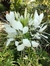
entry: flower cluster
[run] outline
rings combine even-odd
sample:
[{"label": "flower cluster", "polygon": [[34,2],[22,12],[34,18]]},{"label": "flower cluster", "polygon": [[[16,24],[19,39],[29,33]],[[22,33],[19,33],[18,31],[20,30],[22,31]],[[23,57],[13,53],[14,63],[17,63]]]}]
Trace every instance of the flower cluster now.
[{"label": "flower cluster", "polygon": [[[39,16],[36,9],[34,15],[34,18],[31,17],[33,16],[28,13],[27,12],[26,8],[25,11],[24,16],[19,14],[19,13],[14,12],[10,11],[11,12],[6,14],[6,18],[9,22],[9,23],[4,25],[5,27],[5,29],[4,29],[7,33],[8,34],[7,37],[7,41],[6,46],[8,46],[12,40],[13,41],[15,42],[15,46],[16,46],[18,51],[22,51],[25,47],[38,47],[40,44],[38,40],[42,39],[40,38],[42,37],[46,39],[49,38],[41,33],[47,28],[47,24],[46,26],[44,22],[43,24],[41,23],[44,16],[44,15],[42,12]],[[36,38],[36,42],[35,40]]]}]

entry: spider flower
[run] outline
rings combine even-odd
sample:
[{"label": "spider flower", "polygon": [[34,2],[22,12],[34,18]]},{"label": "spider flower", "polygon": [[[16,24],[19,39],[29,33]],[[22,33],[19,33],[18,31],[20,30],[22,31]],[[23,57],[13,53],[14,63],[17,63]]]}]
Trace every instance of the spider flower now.
[{"label": "spider flower", "polygon": [[[26,12],[27,10],[25,12],[25,15],[24,16],[22,15],[20,16],[20,14],[15,12],[15,13],[10,11],[10,13],[6,14],[6,19],[7,19],[7,21],[9,21],[9,24],[6,24],[4,25],[5,26],[5,29],[4,29],[7,32],[8,35],[7,36],[8,39],[7,40],[6,46],[8,46],[10,44],[11,41],[14,41],[15,42],[15,45],[17,48],[18,51],[21,51],[25,49],[25,47],[38,47],[39,46],[39,42],[36,42],[34,39],[34,38],[41,39],[41,36],[45,38],[49,38],[48,37],[42,34],[43,31],[47,28],[47,25],[44,26],[43,24],[40,23],[41,23],[44,16],[44,14],[42,13],[39,16],[36,9],[34,14],[34,19],[30,16],[30,14],[28,14],[28,15],[26,14],[27,12]],[[23,22],[27,21],[28,22],[27,25],[23,25]],[[16,17],[16,20],[15,20],[15,17]],[[18,40],[18,38],[21,40]],[[26,17],[26,15],[28,16]],[[21,22],[22,20],[23,22]],[[29,24],[30,26],[28,26]],[[33,25],[32,27],[31,25]],[[34,33],[35,30],[35,33]],[[16,14],[14,15],[14,14]],[[28,19],[26,20],[26,19]],[[32,29],[32,28],[34,28]],[[28,36],[30,36],[28,37]],[[33,38],[33,40],[32,39]],[[25,20],[25,21],[24,21]],[[31,30],[30,29],[31,29]],[[37,41],[38,41],[38,40]]]},{"label": "spider flower", "polygon": [[44,16],[44,14],[42,12],[39,16],[36,9],[34,15],[34,21],[32,18],[29,22],[29,25],[32,25],[36,28],[40,25]]}]

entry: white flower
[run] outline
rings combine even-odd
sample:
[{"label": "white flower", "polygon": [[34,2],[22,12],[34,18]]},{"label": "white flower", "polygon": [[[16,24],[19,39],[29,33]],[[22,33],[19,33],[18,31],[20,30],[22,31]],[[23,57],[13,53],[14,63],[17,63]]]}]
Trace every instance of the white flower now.
[{"label": "white flower", "polygon": [[32,25],[36,28],[40,26],[38,25],[40,25],[42,20],[44,16],[44,14],[42,12],[39,16],[36,9],[34,15],[34,21],[31,17],[31,19],[29,19],[28,23],[30,24],[28,25]]},{"label": "white flower", "polygon": [[14,40],[14,38],[11,38],[7,39],[6,47],[7,46],[11,43],[10,42]]},{"label": "white flower", "polygon": [[24,44],[19,45],[17,47],[17,51],[21,51],[24,50],[24,46],[25,48]]},{"label": "white flower", "polygon": [[23,39],[23,42],[24,46],[29,47],[31,47],[31,44],[29,40],[27,39]]},{"label": "white flower", "polygon": [[27,26],[23,27],[22,23],[20,21],[16,21],[14,20],[11,24],[13,28],[17,30],[21,30],[23,33],[24,34],[28,32],[28,27]]},{"label": "white flower", "polygon": [[28,27],[26,25],[23,29],[23,34],[24,34],[28,32]]},{"label": "white flower", "polygon": [[[21,20],[17,21],[13,18],[16,16],[17,17],[18,17],[16,12],[15,11],[15,15],[14,17],[14,13],[12,12],[9,13],[11,14],[6,14],[7,17],[5,18],[10,22],[10,25],[15,29],[13,30],[17,29],[15,30],[21,30],[23,33],[24,34],[28,32],[28,27],[27,26],[23,27],[22,23],[19,21]],[[8,28],[6,27],[6,29],[10,29]],[[22,15],[21,17],[23,18]],[[9,25],[8,27],[10,27]],[[18,15],[19,15],[19,14],[18,13]],[[7,15],[8,15],[9,16],[7,16]],[[12,28],[11,27],[11,29],[12,29]]]},{"label": "white flower", "polygon": [[[30,16],[29,13],[27,16],[27,9],[25,9],[25,13],[23,18],[23,16],[20,16],[20,14],[15,12],[15,16],[14,17],[14,12],[10,12],[9,14],[6,14],[6,18],[10,23],[10,25],[6,24],[5,25],[4,24],[5,28],[4,30],[8,33],[7,37],[10,39],[7,39],[6,47],[7,46],[8,46],[11,41],[15,41],[15,46],[17,47],[17,51],[21,51],[24,50],[25,47],[32,47],[30,46],[34,47],[38,47],[39,45],[39,43],[35,41],[31,40],[32,41],[28,40],[32,37],[32,40],[34,38],[41,39],[41,37],[45,38],[49,38],[41,33],[46,29],[47,25],[43,26],[45,25],[43,23],[42,26],[40,25],[44,15],[42,12],[39,16],[36,9],[35,12],[34,17],[34,21],[31,16],[30,18]],[[27,17],[28,17],[28,21],[30,26],[28,27],[29,26],[24,26],[24,28],[22,22],[21,24],[22,20],[22,19],[26,18]],[[31,27],[30,30],[30,35],[31,35],[29,39],[26,38],[24,34],[24,37],[23,34],[27,33],[29,31],[29,27]],[[14,38],[19,37],[16,35],[23,36],[22,38],[21,36],[21,41],[16,41],[16,39]],[[36,32],[34,35],[34,31],[31,30],[35,30]],[[17,22],[15,19],[16,16]],[[33,26],[35,28],[32,28]],[[38,28],[40,29],[35,29]],[[20,21],[21,20],[21,23]],[[31,26],[32,24],[32,27]],[[21,42],[23,43],[20,43]]]},{"label": "white flower", "polygon": [[38,47],[39,45],[39,43],[34,41],[31,42],[33,47]]}]

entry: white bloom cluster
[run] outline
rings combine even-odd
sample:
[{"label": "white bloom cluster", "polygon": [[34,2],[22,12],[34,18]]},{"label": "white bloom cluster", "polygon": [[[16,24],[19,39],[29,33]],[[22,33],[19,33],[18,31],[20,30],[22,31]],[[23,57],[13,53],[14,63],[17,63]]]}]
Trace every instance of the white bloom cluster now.
[{"label": "white bloom cluster", "polygon": [[29,26],[33,25],[31,26],[34,26],[32,28],[32,32],[33,30],[37,32],[35,34],[31,32],[30,31],[31,35],[32,37],[33,35],[33,38],[41,39],[42,36],[46,38],[49,38],[41,33],[47,28],[47,24],[46,26],[45,23],[41,24],[42,20],[44,16],[44,14],[42,13],[39,15],[38,16],[37,9],[34,14],[34,19],[30,19],[29,22]]},{"label": "white bloom cluster", "polygon": [[[29,23],[26,26],[23,26],[23,24],[21,23],[21,21],[20,21],[21,19],[26,19],[26,16],[27,15],[25,11],[25,17],[23,17],[23,15],[21,17],[20,14],[15,12],[15,15],[14,15],[14,12],[11,11],[10,12],[9,14],[6,14],[6,18],[9,21],[9,24],[6,24],[4,25],[5,26],[5,29],[4,30],[9,34],[7,36],[8,39],[7,40],[6,46],[8,46],[10,44],[11,41],[15,41],[15,45],[17,48],[18,51],[22,51],[25,47],[38,47],[39,46],[39,42],[36,42],[35,40],[32,40],[30,39],[31,37],[32,36],[32,38],[37,38],[37,39],[40,39],[41,38],[41,36],[45,37],[45,38],[49,38],[41,33],[46,29],[47,25],[44,26],[43,24],[40,26],[41,22],[42,21],[43,17],[44,16],[42,12],[39,16],[36,9],[34,14],[34,19],[32,19],[32,17],[30,17],[30,15],[29,16],[27,16],[28,20],[27,22]],[[29,32],[31,32],[29,33],[31,35],[30,38],[27,38],[23,36]],[[17,36],[22,36],[21,40],[17,40],[15,39]],[[36,32],[37,28],[39,28],[38,31],[34,34],[32,33],[32,31],[34,32],[34,29]],[[31,26],[34,26],[32,27],[33,30],[31,31],[30,29],[31,29]],[[15,16],[17,20],[15,20]],[[30,25],[28,26],[28,25]],[[40,36],[40,35],[42,35]],[[30,28],[30,29],[29,29]],[[19,38],[20,38],[20,37]],[[21,43],[20,43],[21,42]]]}]

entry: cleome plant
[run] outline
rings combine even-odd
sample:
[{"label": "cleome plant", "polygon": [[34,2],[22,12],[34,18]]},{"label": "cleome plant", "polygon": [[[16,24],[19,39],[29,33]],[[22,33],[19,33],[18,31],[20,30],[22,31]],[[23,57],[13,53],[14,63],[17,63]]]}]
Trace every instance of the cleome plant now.
[{"label": "cleome plant", "polygon": [[42,23],[43,17],[44,19],[44,15],[42,12],[39,16],[37,10],[35,10],[34,16],[31,14],[27,13],[27,8],[25,8],[25,10],[24,15],[20,15],[20,13],[19,12],[11,11],[10,12],[6,14],[6,18],[8,22],[7,24],[4,24],[5,29],[4,27],[4,29],[7,34],[6,48],[9,47],[13,42],[15,46],[13,47],[16,48],[17,53],[20,53],[18,54],[19,58],[17,58],[17,63],[18,65],[16,66],[20,65],[18,66],[43,66],[41,65],[43,64],[39,63],[39,59],[44,57],[41,57],[41,54],[37,55],[39,54],[37,53],[39,49],[40,53],[42,48],[41,45],[42,45],[40,41],[44,42],[43,41],[43,40],[47,41],[48,37],[48,36],[44,34],[46,33],[45,30],[47,27],[46,23]]}]

